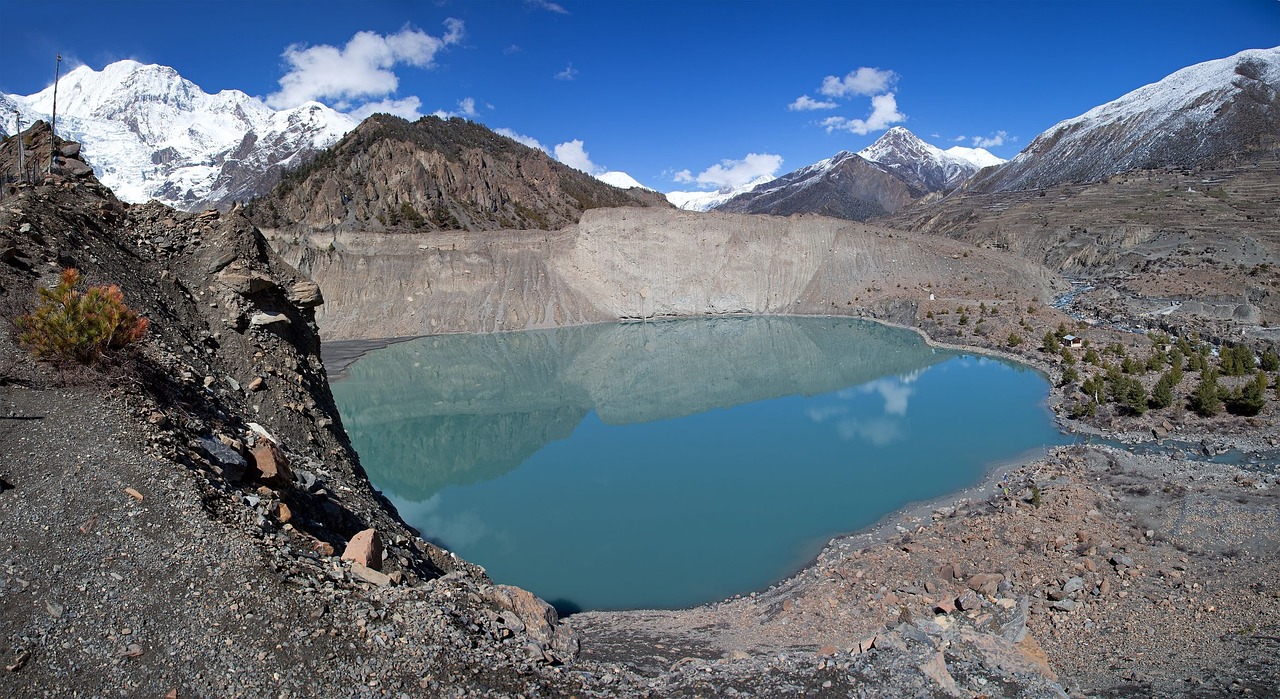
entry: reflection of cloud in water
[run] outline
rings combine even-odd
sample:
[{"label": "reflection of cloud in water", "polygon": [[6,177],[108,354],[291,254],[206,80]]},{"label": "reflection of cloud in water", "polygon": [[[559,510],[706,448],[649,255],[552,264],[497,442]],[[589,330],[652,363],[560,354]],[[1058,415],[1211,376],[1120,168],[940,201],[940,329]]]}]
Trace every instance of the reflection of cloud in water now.
[{"label": "reflection of cloud in water", "polygon": [[440,494],[438,493],[423,501],[397,503],[397,508],[404,520],[415,523],[425,538],[451,549],[460,549],[470,547],[487,537],[495,536],[475,512],[464,512],[458,515],[444,516],[437,512],[440,505]]},{"label": "reflection of cloud in water", "polygon": [[885,403],[885,413],[889,415],[905,416],[907,412],[909,399],[914,393],[914,388],[911,384],[915,383],[924,370],[916,370],[911,372],[894,377],[888,377],[875,380],[862,385],[842,390],[837,395],[843,399],[849,399],[857,395],[875,392],[880,394]]},{"label": "reflection of cloud in water", "polygon": [[887,418],[876,418],[864,421],[854,418],[842,419],[836,423],[837,432],[843,440],[848,441],[855,439],[862,439],[876,446],[883,446],[900,441],[906,436],[900,421]]},{"label": "reflection of cloud in water", "polygon": [[815,423],[821,424],[832,418],[842,416],[848,414],[849,410],[847,406],[817,406],[808,408],[806,412],[810,420]]}]

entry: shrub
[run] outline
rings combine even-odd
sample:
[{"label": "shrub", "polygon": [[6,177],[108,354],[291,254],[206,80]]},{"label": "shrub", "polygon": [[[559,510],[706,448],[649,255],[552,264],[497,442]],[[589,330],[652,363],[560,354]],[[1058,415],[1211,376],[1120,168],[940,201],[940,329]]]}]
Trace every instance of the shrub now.
[{"label": "shrub", "polygon": [[1265,404],[1265,393],[1268,382],[1267,375],[1261,370],[1257,370],[1254,379],[1246,384],[1227,401],[1227,408],[1232,414],[1247,416],[1254,416],[1260,413]]},{"label": "shrub", "polygon": [[1077,370],[1073,367],[1069,367],[1064,370],[1062,376],[1061,385],[1066,386],[1079,380],[1079,375]]},{"label": "shrub", "polygon": [[1092,417],[1096,415],[1097,411],[1097,403],[1090,399],[1086,399],[1075,402],[1070,409],[1069,417],[1073,419],[1081,419],[1087,417]]},{"label": "shrub", "polygon": [[1275,371],[1280,370],[1280,356],[1273,349],[1266,349],[1261,356],[1261,368],[1266,371]]},{"label": "shrub", "polygon": [[1173,401],[1173,388],[1176,384],[1172,372],[1167,372],[1160,377],[1153,390],[1149,402],[1151,408],[1156,409],[1166,408],[1172,405]]},{"label": "shrub", "polygon": [[1012,347],[1017,347],[1023,343],[1023,338],[1015,333],[1010,333],[1006,341],[1007,346]]},{"label": "shrub", "polygon": [[1253,372],[1255,366],[1253,350],[1242,344],[1236,344],[1228,347],[1224,347],[1220,354],[1220,364],[1222,373],[1228,376],[1243,376]]},{"label": "shrub", "polygon": [[35,357],[60,362],[74,361],[83,364],[92,364],[108,351],[125,347],[141,339],[148,325],[147,319],[140,317],[123,303],[122,293],[116,285],[90,287],[84,294],[75,290],[82,279],[77,269],[63,269],[59,285],[53,289],[40,289],[39,294],[44,301],[35,311],[18,319],[19,340]]},{"label": "shrub", "polygon": [[1208,369],[1202,372],[1200,382],[1190,396],[1190,408],[1203,417],[1209,417],[1217,414],[1222,411],[1223,403],[1221,397],[1221,390],[1217,383],[1217,371],[1213,369]]}]

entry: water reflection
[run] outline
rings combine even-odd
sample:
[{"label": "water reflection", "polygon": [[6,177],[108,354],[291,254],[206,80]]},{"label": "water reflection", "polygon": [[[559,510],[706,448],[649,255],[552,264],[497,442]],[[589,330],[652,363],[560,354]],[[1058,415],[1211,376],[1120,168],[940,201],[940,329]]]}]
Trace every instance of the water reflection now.
[{"label": "water reflection", "polygon": [[355,362],[333,389],[346,425],[371,479],[426,536],[487,567],[494,577],[583,608],[671,607],[695,604],[766,586],[805,563],[832,534],[865,526],[907,502],[941,495],[973,483],[990,464],[1059,439],[1042,404],[1047,387],[1035,373],[926,346],[914,333],[844,318],[728,318],[724,319],[591,326],[508,334],[430,337],[390,346]]}]

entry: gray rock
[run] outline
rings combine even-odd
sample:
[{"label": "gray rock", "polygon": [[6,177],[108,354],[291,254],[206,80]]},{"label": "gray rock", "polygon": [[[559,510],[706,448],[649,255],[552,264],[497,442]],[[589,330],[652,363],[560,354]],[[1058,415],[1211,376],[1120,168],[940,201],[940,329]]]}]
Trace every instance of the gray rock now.
[{"label": "gray rock", "polygon": [[65,159],[62,165],[62,169],[68,174],[75,177],[87,177],[93,173],[92,168],[82,161],[75,159]]},{"label": "gray rock", "polygon": [[1078,605],[1078,602],[1068,599],[1062,599],[1064,600],[1055,601],[1050,604],[1050,607],[1056,610],[1065,611],[1074,611]]},{"label": "gray rock", "polygon": [[282,323],[287,325],[291,322],[288,317],[280,313],[256,313],[250,319],[250,326],[255,327],[263,327],[275,324]]},{"label": "gray rock", "polygon": [[1065,594],[1070,595],[1082,591],[1084,588],[1084,582],[1083,578],[1078,576],[1068,579],[1064,585],[1062,590]]},{"label": "gray rock", "polygon": [[1135,564],[1132,558],[1123,554],[1117,553],[1111,556],[1110,561],[1112,564],[1118,567],[1134,567]]},{"label": "gray rock", "polygon": [[233,252],[226,252],[214,259],[210,264],[208,268],[209,273],[213,274],[218,272],[236,260],[237,255]]},{"label": "gray rock", "polygon": [[59,147],[59,154],[64,157],[78,159],[81,151],[81,144],[74,142],[64,142]]},{"label": "gray rock", "polygon": [[956,606],[963,611],[967,611],[981,607],[981,600],[974,591],[967,591],[956,600]]},{"label": "gray rock", "polygon": [[249,466],[243,455],[214,438],[205,436],[198,439],[198,450],[203,453],[220,475],[229,481],[235,482],[240,480]]}]

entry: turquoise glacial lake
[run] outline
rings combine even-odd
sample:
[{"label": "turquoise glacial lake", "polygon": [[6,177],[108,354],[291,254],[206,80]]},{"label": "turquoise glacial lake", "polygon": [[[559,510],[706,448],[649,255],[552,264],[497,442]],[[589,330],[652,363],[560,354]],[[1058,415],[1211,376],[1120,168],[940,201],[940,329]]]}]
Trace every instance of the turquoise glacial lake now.
[{"label": "turquoise glacial lake", "polygon": [[522,586],[565,610],[689,607],[768,587],[808,564],[831,537],[865,528],[909,503],[931,499],[974,485],[991,467],[1065,441],[1045,404],[1049,385],[1038,372],[1018,364],[928,346],[915,333],[859,320],[826,318],[735,317],[587,326],[503,334],[434,336],[392,345],[359,358],[332,387],[344,422],[371,480],[424,537],[484,567],[496,582]]}]

